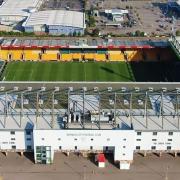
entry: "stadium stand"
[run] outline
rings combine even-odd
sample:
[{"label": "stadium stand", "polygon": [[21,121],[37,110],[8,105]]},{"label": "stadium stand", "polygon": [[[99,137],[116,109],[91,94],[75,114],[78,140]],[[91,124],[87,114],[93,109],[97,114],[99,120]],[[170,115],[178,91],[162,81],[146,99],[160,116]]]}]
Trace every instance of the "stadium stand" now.
[{"label": "stadium stand", "polygon": [[4,39],[6,40],[1,40],[0,45],[0,59],[9,61],[13,60],[17,61],[18,60],[22,60],[26,61],[30,60],[35,61],[41,60],[42,61],[50,61],[54,60],[59,61],[74,61],[72,60],[79,61],[83,60],[85,61],[89,60],[102,61],[160,61],[165,61],[169,60],[176,59],[174,54],[171,48],[170,43],[162,41],[161,42],[157,41],[141,41],[133,42],[116,40],[112,41],[108,45],[107,41],[99,40],[95,40],[86,44],[82,44],[80,40],[75,42],[66,40],[34,40]]},{"label": "stadium stand", "polygon": [[95,60],[95,56],[96,50],[84,50],[83,60],[89,60],[87,61],[91,60],[89,61],[94,60]]},{"label": "stadium stand", "polygon": [[46,51],[43,55],[42,53],[42,59],[46,61],[58,60],[58,55],[59,51],[55,50],[50,50]]},{"label": "stadium stand", "polygon": [[39,50],[26,50],[25,52],[24,50],[24,55],[25,53],[24,58],[26,60],[31,60],[35,61],[39,60],[39,54],[42,52]]},{"label": "stadium stand", "polygon": [[125,58],[123,53],[119,50],[112,50],[108,51],[108,59],[111,61],[125,61]]},{"label": "stadium stand", "polygon": [[126,50],[124,53],[126,54],[128,62],[129,61],[142,61],[143,59],[142,53],[141,50]]},{"label": "stadium stand", "polygon": [[148,50],[143,50],[142,55],[143,55],[143,59],[146,61],[156,61],[158,57],[158,51],[154,49],[146,49]]}]

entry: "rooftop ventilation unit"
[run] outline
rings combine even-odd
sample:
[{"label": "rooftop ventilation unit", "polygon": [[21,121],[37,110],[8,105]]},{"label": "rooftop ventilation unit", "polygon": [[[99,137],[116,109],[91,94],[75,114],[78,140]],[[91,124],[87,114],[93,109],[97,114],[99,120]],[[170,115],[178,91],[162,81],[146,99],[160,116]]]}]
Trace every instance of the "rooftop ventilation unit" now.
[{"label": "rooftop ventilation unit", "polygon": [[73,91],[73,87],[69,87],[69,91],[72,92]]},{"label": "rooftop ventilation unit", "polygon": [[59,87],[55,87],[54,90],[55,92],[60,91],[60,88]]},{"label": "rooftop ventilation unit", "polygon": [[107,89],[109,93],[110,92],[112,91],[112,87],[108,87]]},{"label": "rooftop ventilation unit", "polygon": [[14,91],[18,91],[19,87],[15,86],[17,87],[14,87]]},{"label": "rooftop ventilation unit", "polygon": [[140,91],[140,88],[139,87],[135,87],[135,91],[138,92]]},{"label": "rooftop ventilation unit", "polygon": [[167,88],[166,87],[162,87],[162,91],[165,92],[167,91]]},{"label": "rooftop ventilation unit", "polygon": [[32,87],[27,87],[28,92],[29,91],[32,91]]},{"label": "rooftop ventilation unit", "polygon": [[5,87],[1,86],[0,89],[0,91],[4,91],[5,89]]},{"label": "rooftop ventilation unit", "polygon": [[150,87],[148,88],[149,92],[153,92],[154,89],[152,88],[154,87]]},{"label": "rooftop ventilation unit", "polygon": [[98,87],[94,87],[94,92],[96,92],[100,89]]},{"label": "rooftop ventilation unit", "polygon": [[122,87],[121,90],[123,92],[124,92],[128,89],[126,87]]},{"label": "rooftop ventilation unit", "polygon": [[82,87],[83,92],[84,91],[87,91],[87,87]]},{"label": "rooftop ventilation unit", "polygon": [[41,91],[45,91],[46,89],[46,87],[41,87]]}]

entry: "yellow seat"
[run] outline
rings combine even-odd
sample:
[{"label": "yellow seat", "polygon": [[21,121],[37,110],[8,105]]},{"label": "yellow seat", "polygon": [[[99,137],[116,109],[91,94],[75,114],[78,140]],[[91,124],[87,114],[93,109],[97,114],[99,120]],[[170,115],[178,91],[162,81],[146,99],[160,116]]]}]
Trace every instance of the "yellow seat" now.
[{"label": "yellow seat", "polygon": [[24,50],[24,59],[27,60],[31,60],[35,61],[39,60],[39,54],[42,52],[39,50]]},{"label": "yellow seat", "polygon": [[85,53],[84,55],[84,59],[87,60],[94,60],[95,54],[91,53]]},{"label": "yellow seat", "polygon": [[72,56],[74,60],[81,60],[82,58],[82,54],[80,53],[73,53]]},{"label": "yellow seat", "polygon": [[4,60],[8,60],[8,50],[2,50],[1,48],[0,53],[0,59]]},{"label": "yellow seat", "polygon": [[125,60],[124,55],[121,51],[108,51],[109,57],[108,57],[110,61],[124,61]]},{"label": "yellow seat", "polygon": [[142,53],[138,50],[126,50],[125,52],[127,55],[128,60],[131,61],[142,61],[143,60]]},{"label": "yellow seat", "polygon": [[61,54],[61,60],[64,61],[72,61],[72,54]]},{"label": "yellow seat", "polygon": [[12,56],[12,60],[16,60],[14,61],[18,60],[22,60],[22,58],[23,50],[13,50],[9,51],[9,55],[10,53]]},{"label": "yellow seat", "polygon": [[48,50],[44,53],[46,54],[42,54],[42,60],[49,61],[58,60],[58,55],[59,51],[55,50]]},{"label": "yellow seat", "polygon": [[106,54],[96,54],[95,56],[95,60],[98,61],[106,61]]}]

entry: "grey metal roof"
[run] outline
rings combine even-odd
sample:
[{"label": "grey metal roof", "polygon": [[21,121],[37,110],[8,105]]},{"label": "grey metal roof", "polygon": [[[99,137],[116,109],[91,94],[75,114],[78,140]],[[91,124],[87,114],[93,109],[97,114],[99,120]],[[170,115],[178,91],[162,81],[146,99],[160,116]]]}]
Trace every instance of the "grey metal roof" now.
[{"label": "grey metal roof", "polygon": [[32,13],[28,18],[24,24],[25,27],[28,26],[44,25],[53,26],[57,25],[75,27],[81,28],[85,28],[85,24],[84,15],[85,17],[84,13],[76,11],[58,10],[47,10],[45,11],[41,11]]}]

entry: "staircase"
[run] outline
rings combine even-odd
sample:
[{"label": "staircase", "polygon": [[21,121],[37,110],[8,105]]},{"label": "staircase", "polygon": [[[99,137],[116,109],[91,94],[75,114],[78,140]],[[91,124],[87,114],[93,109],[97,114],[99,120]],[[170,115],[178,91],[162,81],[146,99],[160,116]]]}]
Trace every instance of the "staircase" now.
[{"label": "staircase", "polygon": [[173,36],[169,39],[170,45],[171,43],[171,46],[176,54],[179,60],[180,60],[180,35],[179,37]]}]

